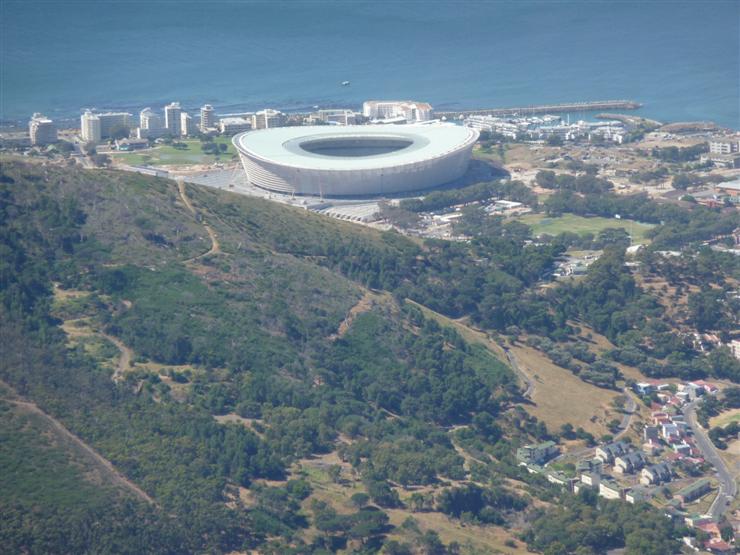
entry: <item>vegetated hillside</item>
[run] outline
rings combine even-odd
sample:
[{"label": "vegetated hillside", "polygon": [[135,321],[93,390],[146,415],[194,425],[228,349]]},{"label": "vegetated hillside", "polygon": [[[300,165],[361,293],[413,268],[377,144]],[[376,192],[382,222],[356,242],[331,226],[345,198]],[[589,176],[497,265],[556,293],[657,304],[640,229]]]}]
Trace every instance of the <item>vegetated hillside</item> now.
[{"label": "vegetated hillside", "polygon": [[[34,474],[0,496],[3,512],[13,516],[0,524],[0,543],[17,552],[223,552],[257,547],[266,552],[376,551],[442,553],[446,549],[422,513],[432,511],[481,526],[519,522],[518,513],[531,510],[530,494],[553,500],[553,491],[517,468],[511,453],[521,442],[549,437],[547,428],[514,405],[518,392],[513,373],[488,350],[425,317],[419,309],[380,292],[369,296],[364,287],[383,288],[452,313],[470,313],[502,323],[513,317],[547,329],[548,311],[538,299],[511,315],[500,304],[518,302],[558,249],[523,249],[527,236],[516,226],[473,248],[434,241],[422,247],[394,233],[382,234],[260,200],[128,174],[69,170],[3,160],[0,180],[0,378],[87,443],[148,494],[157,505],[104,491],[76,503],[77,511],[61,511],[70,486],[54,485],[48,496],[61,498],[48,505],[24,487]],[[327,499],[317,473],[361,497]],[[623,545],[629,530],[616,523],[608,537],[592,540],[606,547]],[[50,462],[70,481],[96,483],[70,470],[77,462]],[[418,519],[390,523],[386,509],[394,516],[419,509]],[[10,427],[8,445],[21,445],[24,430]],[[311,460],[332,455],[342,463],[318,468]],[[25,457],[11,448],[11,458]]]}]

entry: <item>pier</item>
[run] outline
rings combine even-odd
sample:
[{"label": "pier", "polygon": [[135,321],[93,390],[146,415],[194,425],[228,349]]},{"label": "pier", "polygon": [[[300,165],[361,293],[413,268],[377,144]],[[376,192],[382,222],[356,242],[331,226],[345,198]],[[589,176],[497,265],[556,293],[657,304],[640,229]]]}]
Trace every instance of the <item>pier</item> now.
[{"label": "pier", "polygon": [[633,110],[642,107],[641,103],[630,100],[606,100],[602,101],[579,102],[541,105],[535,105],[523,107],[503,108],[451,111],[435,111],[434,114],[436,118],[455,118],[461,116],[480,115],[503,116],[528,115],[550,113],[614,110]]}]

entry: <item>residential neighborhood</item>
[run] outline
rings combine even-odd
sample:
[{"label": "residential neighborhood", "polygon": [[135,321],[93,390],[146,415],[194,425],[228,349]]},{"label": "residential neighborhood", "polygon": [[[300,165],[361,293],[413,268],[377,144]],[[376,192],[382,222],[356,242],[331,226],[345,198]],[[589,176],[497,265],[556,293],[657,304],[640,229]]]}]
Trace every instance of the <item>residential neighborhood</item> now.
[{"label": "residential neighborhood", "polygon": [[645,501],[664,508],[668,516],[684,520],[687,527],[701,529],[708,538],[702,545],[695,545],[692,538],[685,538],[686,545],[697,550],[703,549],[712,553],[735,553],[735,546],[723,541],[719,532],[718,522],[720,516],[718,507],[723,496],[723,486],[716,482],[714,465],[706,460],[704,452],[687,420],[686,412],[695,408],[705,396],[715,396],[719,390],[717,385],[701,380],[679,383],[668,383],[657,380],[632,384],[632,390],[636,396],[640,397],[648,410],[641,425],[640,444],[629,437],[598,444],[585,455],[573,460],[552,441],[525,446],[517,450],[517,460],[531,473],[543,474],[550,483],[562,486],[575,493],[587,488],[592,490],[605,499],[621,499],[632,504]]}]

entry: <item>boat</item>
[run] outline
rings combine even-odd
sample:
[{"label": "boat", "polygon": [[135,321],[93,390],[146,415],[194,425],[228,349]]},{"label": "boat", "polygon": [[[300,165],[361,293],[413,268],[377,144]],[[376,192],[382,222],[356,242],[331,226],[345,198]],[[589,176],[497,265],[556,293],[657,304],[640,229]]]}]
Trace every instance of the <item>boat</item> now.
[{"label": "boat", "polygon": [[343,86],[348,86],[350,85],[350,81],[342,81],[341,84]]}]

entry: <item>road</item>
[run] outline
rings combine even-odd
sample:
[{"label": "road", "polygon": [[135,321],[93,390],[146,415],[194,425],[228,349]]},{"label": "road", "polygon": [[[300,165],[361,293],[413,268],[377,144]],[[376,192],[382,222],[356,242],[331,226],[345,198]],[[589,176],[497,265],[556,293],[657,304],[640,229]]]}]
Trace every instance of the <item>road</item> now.
[{"label": "road", "polygon": [[696,419],[696,406],[702,400],[696,400],[686,405],[683,410],[686,421],[693,431],[696,443],[705,460],[714,466],[719,482],[719,490],[715,499],[710,508],[709,513],[715,521],[719,521],[720,517],[726,512],[737,494],[737,485],[732,475],[715,447]]},{"label": "road", "polygon": [[525,373],[521,369],[518,364],[516,358],[509,348],[503,347],[506,356],[508,361],[511,366],[515,371],[522,379],[526,385],[526,390],[522,393],[522,397],[531,398],[534,390],[534,381]]},{"label": "road", "polygon": [[614,437],[614,441],[621,439],[629,430],[631,420],[636,410],[636,402],[629,392],[628,388],[624,388],[623,390],[626,400],[622,421],[619,426],[620,430]]},{"label": "road", "polygon": [[112,377],[112,380],[117,383],[123,379],[126,372],[131,369],[131,361],[133,357],[133,353],[131,349],[125,345],[117,338],[101,332],[100,335],[112,343],[119,349],[120,355],[117,365]]}]

